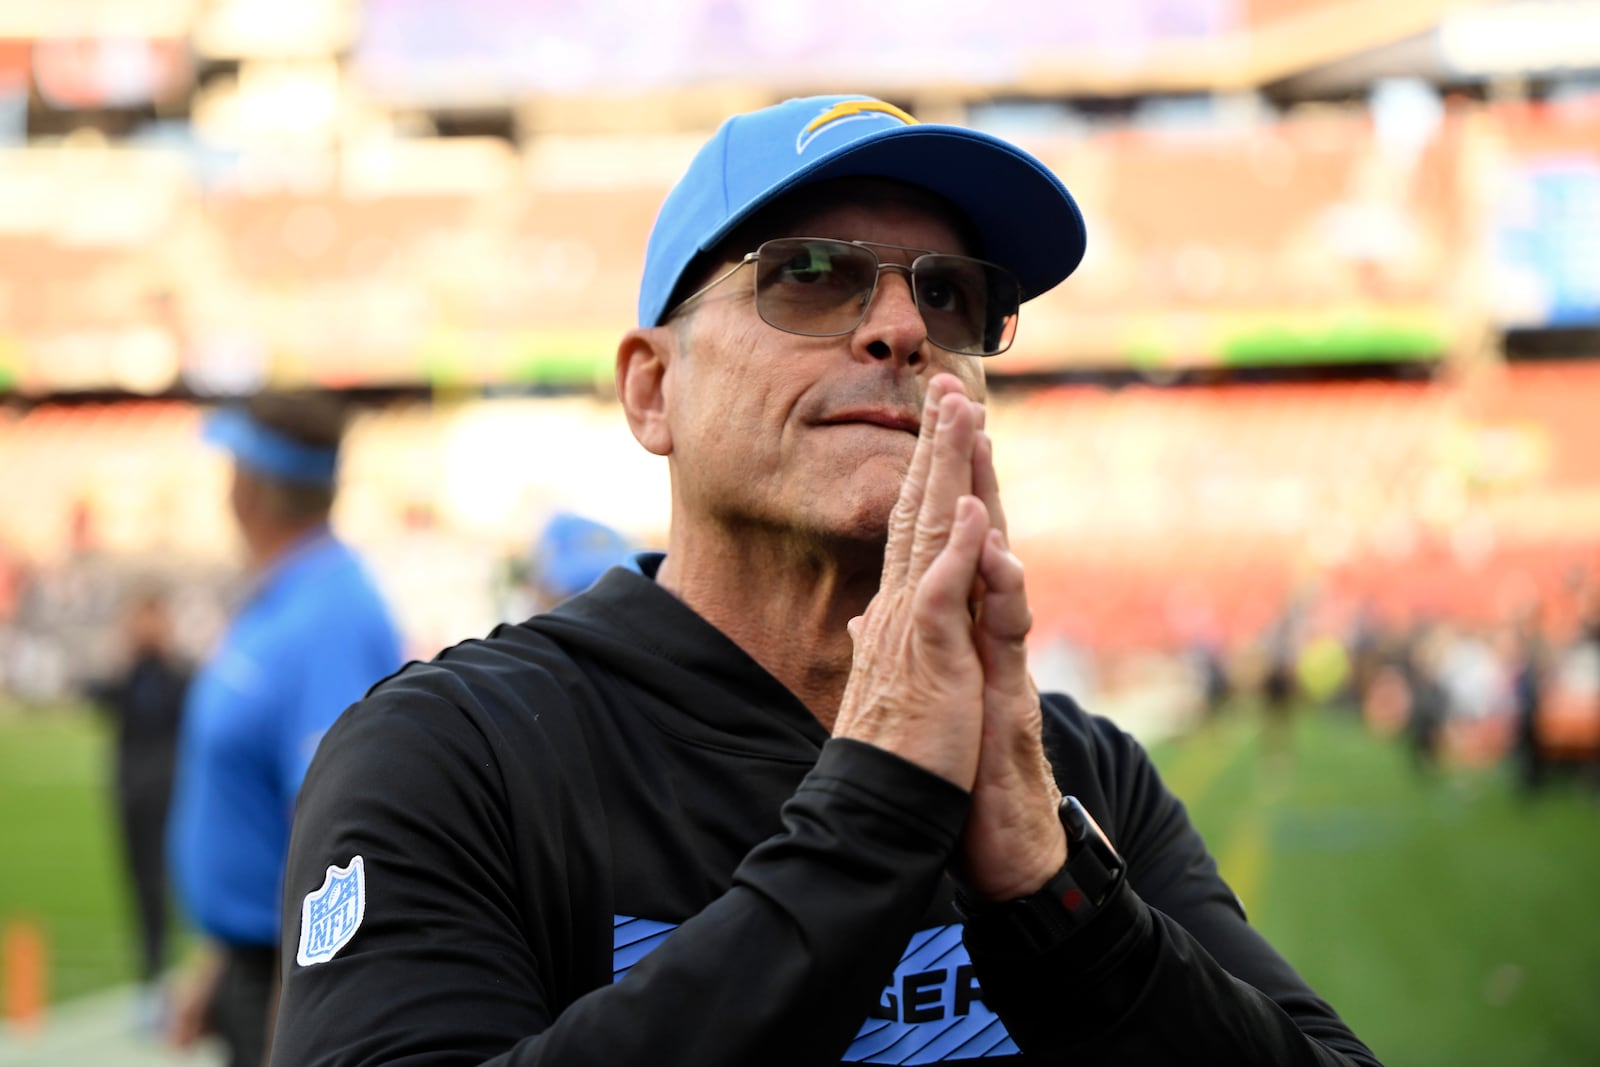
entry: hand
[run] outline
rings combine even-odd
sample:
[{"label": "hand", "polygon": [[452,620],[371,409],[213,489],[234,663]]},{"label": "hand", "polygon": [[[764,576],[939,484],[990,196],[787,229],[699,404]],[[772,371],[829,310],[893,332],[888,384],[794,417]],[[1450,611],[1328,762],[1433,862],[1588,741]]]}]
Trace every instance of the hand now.
[{"label": "hand", "polygon": [[167,1032],[168,1043],[176,1049],[185,1050],[193,1046],[198,1039],[210,1032],[210,1008],[219,987],[223,962],[220,950],[213,944],[207,943],[200,948],[198,956],[177,980],[173,990]]},{"label": "hand", "polygon": [[1056,813],[1061,796],[1042,746],[1042,715],[1037,690],[1028,671],[1025,639],[1031,625],[1022,565],[1009,549],[990,439],[980,432],[973,448],[973,491],[983,502],[990,521],[972,595],[976,604],[974,638],[983,669],[983,730],[972,804],[958,860],[958,872],[972,893],[996,901],[1020,898],[1036,891],[1066,862],[1066,839]]},{"label": "hand", "polygon": [[917,445],[890,522],[881,583],[866,612],[848,625],[854,646],[852,667],[833,733],[879,746],[971,790],[977,769],[983,718],[984,671],[974,639],[969,603],[990,522],[983,504],[972,492],[974,444],[982,408],[967,399],[954,375],[938,375],[929,383]]}]

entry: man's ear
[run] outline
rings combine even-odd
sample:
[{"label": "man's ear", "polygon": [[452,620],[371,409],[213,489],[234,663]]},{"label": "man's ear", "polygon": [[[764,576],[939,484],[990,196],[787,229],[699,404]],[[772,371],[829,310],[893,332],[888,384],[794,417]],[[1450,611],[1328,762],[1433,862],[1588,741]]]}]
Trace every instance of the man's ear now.
[{"label": "man's ear", "polygon": [[619,344],[616,360],[616,388],[632,433],[644,448],[657,456],[671,455],[672,442],[667,410],[667,372],[674,350],[675,337],[672,329],[667,327],[629,329]]}]

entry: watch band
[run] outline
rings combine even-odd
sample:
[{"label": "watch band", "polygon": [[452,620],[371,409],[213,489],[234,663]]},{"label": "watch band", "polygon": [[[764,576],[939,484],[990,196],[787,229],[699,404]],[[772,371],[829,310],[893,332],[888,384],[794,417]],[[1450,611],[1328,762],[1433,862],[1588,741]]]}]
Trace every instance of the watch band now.
[{"label": "watch band", "polygon": [[1058,817],[1067,835],[1068,854],[1066,863],[1037,893],[1009,902],[974,902],[965,893],[957,893],[957,906],[967,920],[968,933],[984,945],[999,948],[1023,948],[1039,952],[1060,944],[1090,922],[1126,877],[1126,864],[1076,797],[1064,795],[1058,807]]}]

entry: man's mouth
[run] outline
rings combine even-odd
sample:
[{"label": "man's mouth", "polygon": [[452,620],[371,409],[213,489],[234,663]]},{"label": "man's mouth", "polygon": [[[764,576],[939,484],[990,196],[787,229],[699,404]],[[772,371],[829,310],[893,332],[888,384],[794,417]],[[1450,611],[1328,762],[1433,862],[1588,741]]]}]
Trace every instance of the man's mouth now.
[{"label": "man's mouth", "polygon": [[915,436],[920,433],[920,421],[914,413],[901,409],[879,408],[862,408],[836,413],[821,421],[826,425],[865,424],[893,430],[899,430]]}]

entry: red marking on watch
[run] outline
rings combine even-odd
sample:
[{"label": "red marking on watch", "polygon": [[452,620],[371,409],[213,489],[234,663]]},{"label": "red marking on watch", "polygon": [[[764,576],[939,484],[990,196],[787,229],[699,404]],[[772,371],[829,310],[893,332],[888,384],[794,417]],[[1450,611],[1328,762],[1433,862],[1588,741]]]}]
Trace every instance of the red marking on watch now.
[{"label": "red marking on watch", "polygon": [[1086,897],[1079,887],[1071,887],[1062,895],[1061,902],[1068,911],[1075,912],[1086,902]]}]

